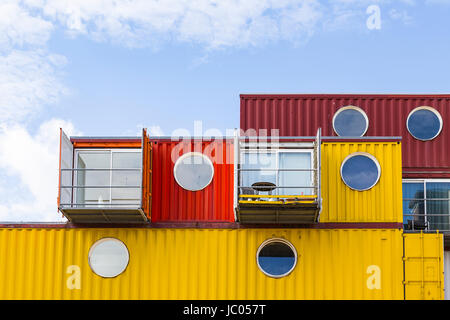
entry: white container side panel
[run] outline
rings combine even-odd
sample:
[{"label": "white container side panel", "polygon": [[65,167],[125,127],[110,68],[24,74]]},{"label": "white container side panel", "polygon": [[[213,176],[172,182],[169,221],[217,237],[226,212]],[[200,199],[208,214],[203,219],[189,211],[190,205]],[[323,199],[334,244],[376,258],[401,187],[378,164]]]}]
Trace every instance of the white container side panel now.
[{"label": "white container side panel", "polygon": [[450,300],[450,251],[444,251],[444,280],[445,296],[445,300]]},{"label": "white container side panel", "polygon": [[[70,140],[65,133],[61,130],[61,163],[60,165],[61,169],[73,169],[73,145]],[[61,186],[69,186],[73,185],[73,171],[61,170],[60,175],[60,180]],[[72,196],[73,190],[70,188],[61,188],[61,192],[60,203],[63,204],[72,203]]]}]

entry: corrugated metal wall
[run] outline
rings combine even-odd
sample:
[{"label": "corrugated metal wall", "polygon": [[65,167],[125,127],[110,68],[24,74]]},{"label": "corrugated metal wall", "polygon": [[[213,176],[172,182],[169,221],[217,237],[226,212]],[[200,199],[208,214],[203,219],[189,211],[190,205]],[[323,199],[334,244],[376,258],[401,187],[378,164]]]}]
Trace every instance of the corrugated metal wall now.
[{"label": "corrugated metal wall", "polygon": [[443,234],[421,234],[404,234],[405,286],[405,299],[412,300],[440,300],[444,299],[444,249]]},{"label": "corrugated metal wall", "polygon": [[[321,214],[321,222],[402,222],[401,155],[401,145],[396,142],[355,142],[335,143],[327,142],[322,144],[322,186],[323,210]],[[169,221],[234,221],[233,204],[233,142],[229,140],[225,143],[213,142],[213,144],[204,141],[195,148],[193,142],[184,152],[177,142],[163,141],[153,141],[153,171],[152,222]],[[181,149],[180,155],[196,148],[208,154],[213,150],[219,150],[223,153],[217,156],[222,160],[214,163],[215,174],[211,184],[203,190],[195,192],[185,190],[178,185],[173,176],[174,161],[172,161],[172,154],[175,148]],[[340,174],[340,167],[345,157],[350,154],[358,151],[369,152],[377,158],[381,166],[382,173],[378,184],[373,188],[364,192],[355,191],[347,187],[342,181]],[[211,158],[215,158],[217,154],[213,152]]]},{"label": "corrugated metal wall", "polygon": [[[369,119],[369,126],[366,136],[402,136],[404,176],[417,177],[430,176],[430,174],[407,173],[419,171],[446,171],[447,174],[438,173],[434,175],[450,177],[450,122],[450,95],[354,95],[241,95],[241,113],[240,122],[242,130],[255,129],[268,129],[269,135],[271,129],[280,129],[280,136],[314,136],[318,128],[321,127],[323,136],[336,136],[332,124],[333,115],[339,108],[349,105],[357,106],[365,111]],[[406,120],[411,110],[420,106],[430,106],[436,109],[441,115],[444,122],[442,131],[434,140],[425,142],[417,140],[410,135],[406,126]]]},{"label": "corrugated metal wall", "polygon": [[[401,168],[401,145],[396,142],[357,142],[335,143],[327,142],[322,144],[322,187],[323,209],[320,218],[320,222],[402,222],[402,191]],[[340,170],[343,160],[352,152],[366,152],[372,154],[379,162],[381,169],[381,175],[377,184],[372,188],[363,192],[352,190],[342,181]]]},{"label": "corrugated metal wall", "polygon": [[[145,228],[123,229],[118,228],[102,229],[36,229],[0,229],[0,299],[403,299],[403,248],[402,231],[397,229],[381,230],[240,229],[151,229]],[[105,237],[115,237],[124,242],[130,252],[130,262],[124,273],[114,278],[105,279],[94,274],[88,264],[88,252],[94,242]],[[265,276],[256,265],[256,253],[259,246],[264,240],[274,237],[285,238],[295,246],[299,258],[297,265],[291,274],[284,278],[276,279]],[[80,266],[81,289],[68,289],[67,282],[72,275],[69,266]]]},{"label": "corrugated metal wall", "polygon": [[[152,140],[153,151],[152,202],[152,221],[156,222],[161,221],[234,221],[233,200],[233,148],[232,141],[219,140],[210,142],[206,141],[200,141],[182,142],[166,140]],[[212,182],[205,189],[194,192],[186,190],[179,186],[175,180],[173,171],[176,159],[183,154],[192,151],[201,152],[208,156],[213,161],[214,169],[214,176]]]}]

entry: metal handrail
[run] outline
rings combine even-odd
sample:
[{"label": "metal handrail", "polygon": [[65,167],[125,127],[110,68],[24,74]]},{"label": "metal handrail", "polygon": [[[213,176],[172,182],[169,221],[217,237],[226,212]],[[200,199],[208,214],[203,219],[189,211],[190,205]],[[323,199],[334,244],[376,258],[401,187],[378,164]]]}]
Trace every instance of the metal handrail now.
[{"label": "metal handrail", "polygon": [[[112,192],[112,189],[125,189],[140,190],[142,185],[81,185],[83,184],[76,185],[74,178],[76,176],[75,172],[131,172],[142,172],[142,168],[60,168],[61,172],[71,172],[72,179],[70,179],[70,183],[74,183],[71,185],[60,185],[60,190],[65,190],[70,189],[70,198],[64,199],[67,200],[59,205],[62,207],[105,207],[109,208],[129,206],[140,207],[140,203],[141,199],[135,199],[137,201],[134,203],[113,203],[108,200],[108,202],[99,202],[93,203],[87,202],[79,203],[75,203],[76,199],[73,197],[75,190],[82,189],[109,189],[109,192]],[[125,201],[134,201],[134,199],[123,199]],[[107,183],[111,183],[111,174],[109,175],[110,179]],[[142,192],[140,192],[138,197],[141,197]],[[73,201],[75,202],[68,203],[68,201]]]},{"label": "metal handrail", "polygon": [[131,205],[135,205],[139,206],[139,203],[111,203],[107,202],[109,203],[62,203],[59,205],[72,206],[111,206],[121,206],[126,205],[130,206]]},{"label": "metal handrail", "polygon": [[314,168],[308,169],[271,169],[260,168],[250,169],[241,168],[236,170],[241,171],[279,171],[288,172],[305,171],[317,171],[317,169],[312,169]]},{"label": "metal handrail", "polygon": [[[312,189],[316,189],[319,187],[315,186],[270,186],[270,188],[277,189],[291,188],[294,189],[300,188],[307,189],[307,188]],[[256,190],[264,187],[260,186],[238,186],[238,188],[251,188]]]},{"label": "metal handrail", "polygon": [[410,217],[418,216],[425,216],[429,217],[438,216],[446,216],[450,218],[450,214],[429,214],[431,213],[424,214],[426,213],[421,214],[417,213],[418,214],[404,214],[402,215],[407,217],[412,216]]},{"label": "metal handrail", "polygon": [[438,200],[439,201],[443,201],[450,200],[450,198],[403,198],[404,201],[408,200],[409,201],[415,201],[413,200],[422,201],[434,201]]},{"label": "metal handrail", "polygon": [[140,186],[112,186],[108,185],[96,186],[82,186],[72,185],[70,186],[60,186],[60,188],[82,188],[80,189],[89,188],[103,188],[107,189],[112,188],[140,188]]},{"label": "metal handrail", "polygon": [[70,169],[66,168],[62,168],[61,171],[102,171],[141,171],[141,168],[74,168]]},{"label": "metal handrail", "polygon": [[[431,231],[435,230],[444,231],[450,231],[450,214],[441,214],[437,213],[433,214],[427,213],[416,213],[414,214],[403,214],[403,218],[407,218],[404,224],[409,224],[409,221],[411,221],[412,230],[424,230]],[[433,221],[433,218],[439,218],[441,217],[445,217],[449,218],[448,221]],[[420,218],[424,221],[418,221],[414,218]],[[421,225],[415,225],[418,223],[423,223],[422,227]]]}]

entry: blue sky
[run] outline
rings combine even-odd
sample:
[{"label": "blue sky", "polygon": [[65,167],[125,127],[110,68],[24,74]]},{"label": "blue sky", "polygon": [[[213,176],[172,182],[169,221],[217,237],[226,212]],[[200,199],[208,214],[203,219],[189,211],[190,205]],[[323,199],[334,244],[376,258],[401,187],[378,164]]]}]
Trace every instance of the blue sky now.
[{"label": "blue sky", "polygon": [[[214,1],[204,0],[196,1],[168,0],[164,1],[48,0],[1,0],[0,5],[0,221],[58,221],[62,219],[56,211],[58,129],[61,125],[69,134],[97,136],[138,135],[142,127],[149,127],[154,134],[171,135],[175,129],[184,128],[193,131],[194,120],[202,120],[204,129],[215,128],[222,131],[239,126],[239,93],[450,93],[450,0],[352,0]],[[366,11],[372,5],[380,12],[379,28],[373,29],[366,22],[374,16]]]}]

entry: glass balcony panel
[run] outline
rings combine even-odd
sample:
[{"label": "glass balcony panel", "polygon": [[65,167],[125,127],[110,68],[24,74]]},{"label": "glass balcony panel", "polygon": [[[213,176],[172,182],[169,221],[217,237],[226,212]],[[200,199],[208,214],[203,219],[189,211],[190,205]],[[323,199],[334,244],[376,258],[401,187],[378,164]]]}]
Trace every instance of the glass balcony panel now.
[{"label": "glass balcony panel", "polygon": [[139,152],[113,152],[112,157],[112,167],[115,168],[136,168],[136,169],[141,167],[141,153]]},{"label": "glass balcony panel", "polygon": [[[262,169],[259,171],[241,171],[241,186],[251,187],[253,183],[262,182],[267,182],[272,183],[276,185],[276,171],[273,169],[276,169],[276,165],[277,157],[276,153],[264,152],[266,153],[253,153],[243,153],[242,155],[243,159],[241,159],[241,169]],[[269,169],[271,170],[264,171],[264,169]],[[276,190],[272,193],[275,194]],[[263,194],[265,192],[259,192]]]},{"label": "glass balcony panel", "polygon": [[[279,165],[280,169],[311,169],[311,153],[296,153],[292,152],[284,153],[285,152],[279,154]],[[298,186],[312,186],[312,171],[279,171],[279,186],[289,186],[293,187]],[[302,188],[282,188],[278,189],[278,195],[314,195],[314,189]]]}]

